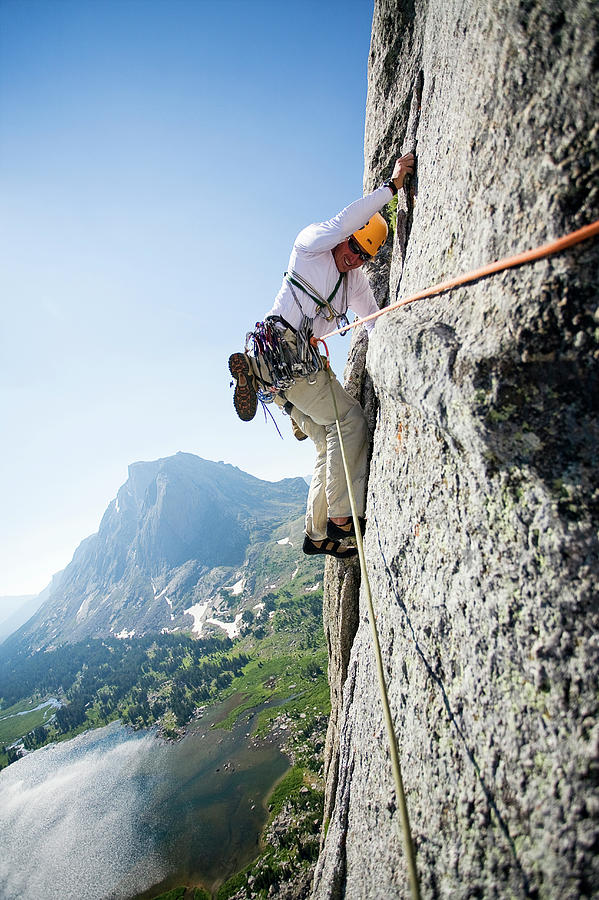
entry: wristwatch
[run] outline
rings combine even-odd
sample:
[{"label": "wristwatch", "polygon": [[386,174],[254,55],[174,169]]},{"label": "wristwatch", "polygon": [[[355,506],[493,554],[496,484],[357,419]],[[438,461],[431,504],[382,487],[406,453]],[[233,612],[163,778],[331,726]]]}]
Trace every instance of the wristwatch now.
[{"label": "wristwatch", "polygon": [[394,196],[398,193],[398,189],[393,180],[391,179],[384,183],[384,186],[390,188]]}]

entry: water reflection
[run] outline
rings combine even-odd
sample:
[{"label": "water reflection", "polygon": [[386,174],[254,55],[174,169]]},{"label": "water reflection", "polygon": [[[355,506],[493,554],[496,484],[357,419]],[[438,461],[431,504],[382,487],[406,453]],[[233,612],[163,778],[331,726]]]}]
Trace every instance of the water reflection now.
[{"label": "water reflection", "polygon": [[213,728],[206,724],[177,744],[166,744],[148,733],[134,733],[116,723],[71,741],[36,751],[0,773],[0,881],[3,900],[20,900],[24,897],[43,897],[49,900],[128,900],[159,882],[165,888],[184,882],[202,882],[209,888],[245,864],[255,853],[258,836],[267,816],[262,801],[269,788],[289,765],[274,744],[249,740],[247,719],[231,732]]}]

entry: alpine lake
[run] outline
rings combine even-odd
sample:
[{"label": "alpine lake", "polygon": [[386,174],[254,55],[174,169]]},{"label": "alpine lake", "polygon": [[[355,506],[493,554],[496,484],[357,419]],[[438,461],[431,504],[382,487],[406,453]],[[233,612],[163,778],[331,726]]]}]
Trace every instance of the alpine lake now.
[{"label": "alpine lake", "polygon": [[211,892],[258,854],[260,835],[268,817],[267,798],[276,783],[291,765],[280,749],[280,737],[256,737],[253,732],[259,711],[282,703],[279,699],[242,712],[230,730],[218,726],[240,700],[236,694],[189,725],[185,736],[178,742],[165,742],[152,731],[135,731],[116,722],[72,739],[37,750],[0,772],[0,879],[3,900],[43,897],[47,900],[133,900],[146,900],[181,884],[201,886]]}]

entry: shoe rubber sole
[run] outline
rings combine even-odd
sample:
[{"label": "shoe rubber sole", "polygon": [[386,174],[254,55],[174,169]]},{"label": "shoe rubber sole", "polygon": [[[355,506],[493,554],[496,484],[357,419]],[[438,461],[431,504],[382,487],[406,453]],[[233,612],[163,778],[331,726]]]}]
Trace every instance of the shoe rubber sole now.
[{"label": "shoe rubber sole", "polygon": [[229,369],[236,382],[233,400],[235,409],[240,419],[244,421],[250,421],[254,418],[257,408],[257,396],[251,380],[249,366],[245,355],[241,353],[234,353],[229,358]]}]

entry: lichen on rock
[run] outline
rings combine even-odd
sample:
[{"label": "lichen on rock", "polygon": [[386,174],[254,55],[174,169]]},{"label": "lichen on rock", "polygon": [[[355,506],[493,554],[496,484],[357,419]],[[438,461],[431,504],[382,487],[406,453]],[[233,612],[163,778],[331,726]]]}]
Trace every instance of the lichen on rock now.
[{"label": "lichen on rock", "polygon": [[[345,378],[365,405],[373,437],[365,546],[409,808],[423,897],[592,897],[599,891],[599,727],[597,718],[599,523],[597,396],[599,381],[599,245],[597,241],[381,317],[369,342],[357,334]],[[380,306],[497,258],[546,242],[598,218],[597,7],[591,0],[481,3],[377,0],[374,11],[366,124],[366,190],[386,179],[395,156],[413,149],[418,160],[415,178],[398,199],[394,242],[370,274]],[[387,742],[379,700],[367,615],[355,564],[328,562],[325,583],[325,626],[329,642],[332,713],[327,746],[326,836],[316,870],[314,899],[409,897]]]}]

